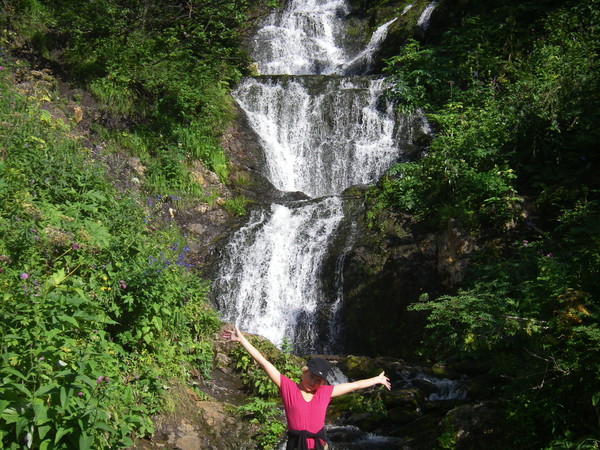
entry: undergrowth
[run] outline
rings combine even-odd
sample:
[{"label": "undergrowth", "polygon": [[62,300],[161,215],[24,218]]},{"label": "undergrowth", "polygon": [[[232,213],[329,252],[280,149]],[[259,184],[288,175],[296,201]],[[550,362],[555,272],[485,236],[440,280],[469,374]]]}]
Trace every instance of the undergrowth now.
[{"label": "undergrowth", "polygon": [[70,131],[72,124],[53,117],[43,106],[51,100],[44,94],[24,96],[15,89],[10,79],[17,68],[10,61],[0,61],[0,259],[2,362],[0,370],[0,441],[6,449],[28,448],[53,449],[119,448],[133,445],[133,438],[154,432],[151,417],[162,409],[162,396],[172,376],[184,379],[190,366],[198,367],[206,376],[212,365],[212,334],[219,323],[204,299],[208,286],[190,271],[185,240],[174,226],[149,223],[144,209],[132,197],[116,190],[90,149],[85,147]]}]

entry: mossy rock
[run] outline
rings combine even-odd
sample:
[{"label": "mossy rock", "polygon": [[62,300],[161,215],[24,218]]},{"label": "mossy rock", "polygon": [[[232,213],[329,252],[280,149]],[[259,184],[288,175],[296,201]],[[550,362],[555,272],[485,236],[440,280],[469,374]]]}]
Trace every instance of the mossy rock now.
[{"label": "mossy rock", "polygon": [[372,377],[379,374],[381,370],[373,359],[366,357],[350,355],[340,362],[339,366],[343,373],[350,379],[354,380]]},{"label": "mossy rock", "polygon": [[330,419],[337,418],[344,414],[347,414],[348,412],[360,414],[367,413],[368,406],[364,399],[364,396],[360,393],[353,393],[333,398],[330,404],[330,411],[328,415]]},{"label": "mossy rock", "polygon": [[422,392],[418,389],[410,388],[412,389],[404,389],[385,392],[382,398],[384,403],[388,409],[392,409],[396,407],[409,407],[415,410],[422,407],[424,400]]},{"label": "mossy rock", "polygon": [[439,378],[456,379],[460,378],[460,374],[459,374],[444,363],[438,362],[433,365],[431,369],[433,374]]},{"label": "mossy rock", "polygon": [[369,432],[373,432],[381,428],[383,422],[387,420],[387,416],[383,413],[366,413],[364,414],[356,415],[349,418],[349,422],[354,424],[362,430]]}]

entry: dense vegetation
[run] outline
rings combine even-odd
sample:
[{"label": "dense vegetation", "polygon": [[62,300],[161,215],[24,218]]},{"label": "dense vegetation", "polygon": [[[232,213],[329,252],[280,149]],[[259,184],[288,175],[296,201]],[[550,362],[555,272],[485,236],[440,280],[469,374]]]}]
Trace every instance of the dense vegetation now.
[{"label": "dense vegetation", "polygon": [[[187,242],[174,224],[154,214],[165,198],[181,202],[200,197],[210,201],[214,196],[192,180],[188,168],[198,160],[224,179],[227,175],[226,160],[217,140],[231,115],[228,84],[236,81],[248,63],[240,48],[240,25],[248,23],[248,1],[195,2],[98,0],[89,2],[29,0],[9,0],[2,2],[0,47],[0,259],[2,362],[0,373],[0,447],[5,448],[117,448],[132,445],[132,438],[153,432],[152,415],[164,409],[164,391],[173,382],[188,380],[191,368],[207,374],[212,364],[212,339],[219,322],[204,298],[209,285],[197,277],[189,263]],[[108,177],[102,159],[113,152],[137,157],[146,168],[142,188],[129,193],[118,190]],[[87,93],[93,94],[93,103],[85,104],[85,114],[96,114],[92,125],[93,141],[77,127],[82,118],[72,115],[72,104],[58,92],[57,75],[69,82],[75,94],[69,101],[85,102]]]},{"label": "dense vegetation", "polygon": [[[129,0],[3,0],[0,18],[0,241],[1,329],[0,440],[4,448],[116,448],[130,445],[132,437],[152,433],[151,415],[162,409],[167,376],[184,380],[191,365],[208,372],[212,358],[211,338],[219,322],[205,301],[206,283],[197,279],[188,263],[185,239],[173,224],[153,217],[154,198],[212,199],[191,177],[189,169],[197,160],[226,180],[228,167],[218,139],[232,116],[228,91],[250,64],[240,46],[254,10],[272,5],[272,1],[226,0],[207,1]],[[466,280],[460,292],[440,298],[424,298],[413,308],[429,312],[431,337],[422,355],[454,362],[472,359],[487,363],[502,384],[508,423],[504,448],[597,448],[599,432],[600,370],[598,311],[600,260],[598,120],[600,2],[545,0],[450,0],[439,5],[446,10],[438,32],[424,41],[411,40],[386,61],[386,72],[394,83],[390,93],[403,111],[424,110],[436,131],[426,156],[419,160],[395,166],[370,195],[370,216],[375,226],[380,210],[404,212],[436,229],[452,219],[479,238],[481,250],[470,258]],[[52,73],[92,96],[99,116],[90,130],[102,149],[79,136],[75,120],[62,120],[51,113],[66,108]],[[97,158],[114,152],[138,157],[147,168],[140,193],[119,192]],[[265,446],[281,431],[270,402],[257,399],[244,408],[274,429],[264,431]],[[252,372],[245,354],[237,354],[239,368]],[[361,3],[369,9],[392,2],[373,0]],[[270,397],[255,376],[257,394]]]},{"label": "dense vegetation", "polygon": [[2,288],[2,361],[0,393],[0,436],[4,448],[110,448],[130,444],[131,433],[144,434],[152,430],[151,415],[159,410],[164,385],[160,378],[185,375],[188,363],[207,371],[212,363],[212,342],[206,338],[219,326],[215,314],[206,306],[204,296],[207,286],[191,273],[183,262],[187,250],[185,241],[176,228],[150,222],[143,208],[132,198],[117,191],[105,176],[104,168],[93,159],[92,152],[67,135],[69,126],[40,107],[41,99],[20,94],[7,81],[4,66],[0,76],[0,136],[2,148],[0,193],[0,281]]},{"label": "dense vegetation", "polygon": [[436,131],[425,158],[395,166],[372,194],[374,204],[371,215],[390,208],[422,220],[434,229],[445,226],[451,220],[480,237],[480,251],[471,256],[465,283],[457,294],[423,299],[411,308],[428,312],[431,336],[423,353],[435,359],[443,355],[448,361],[475,360],[487,363],[503,385],[509,424],[505,446],[517,448],[597,448],[600,437],[600,328],[599,324],[600,222],[599,85],[600,1],[549,1],[524,1],[447,2],[447,23],[438,35],[425,42],[409,41],[398,55],[387,60],[387,72],[395,82],[390,94],[405,112],[423,109]]}]

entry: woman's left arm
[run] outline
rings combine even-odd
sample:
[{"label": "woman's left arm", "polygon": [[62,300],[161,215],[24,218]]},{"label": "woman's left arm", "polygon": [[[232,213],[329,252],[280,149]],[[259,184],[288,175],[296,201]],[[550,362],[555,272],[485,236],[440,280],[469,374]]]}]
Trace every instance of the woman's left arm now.
[{"label": "woman's left arm", "polygon": [[372,378],[359,380],[354,382],[340,384],[338,385],[334,385],[331,397],[335,397],[349,393],[358,390],[370,387],[379,384],[383,385],[389,390],[391,389],[391,385],[389,379],[385,376],[385,372],[381,372],[378,376]]}]

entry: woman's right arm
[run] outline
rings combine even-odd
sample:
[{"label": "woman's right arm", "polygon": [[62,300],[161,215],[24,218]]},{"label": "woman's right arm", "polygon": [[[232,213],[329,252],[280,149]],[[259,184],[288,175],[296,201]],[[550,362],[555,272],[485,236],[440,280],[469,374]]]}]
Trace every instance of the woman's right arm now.
[{"label": "woman's right arm", "polygon": [[225,340],[229,340],[235,342],[239,342],[249,354],[265,371],[268,376],[279,389],[281,383],[280,372],[261,354],[259,350],[254,347],[242,334],[236,326],[233,331],[229,330],[225,330],[222,336]]}]

